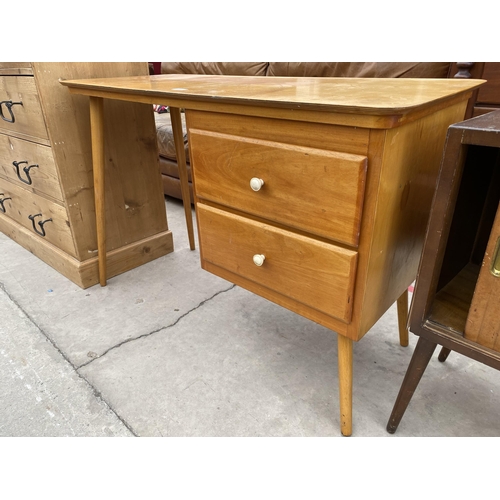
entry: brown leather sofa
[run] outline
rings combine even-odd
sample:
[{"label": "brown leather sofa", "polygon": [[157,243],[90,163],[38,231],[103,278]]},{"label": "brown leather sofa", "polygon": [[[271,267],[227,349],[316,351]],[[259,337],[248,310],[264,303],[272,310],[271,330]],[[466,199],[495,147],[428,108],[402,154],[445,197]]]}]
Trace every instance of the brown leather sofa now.
[{"label": "brown leather sofa", "polygon": [[[272,76],[329,77],[390,78],[430,78],[471,77],[467,67],[460,67],[471,63],[422,62],[283,62],[161,62],[161,74],[194,74]],[[169,113],[155,113],[163,186],[165,195],[181,199],[181,191]],[[192,198],[191,175],[189,161],[188,141],[183,114],[184,140],[191,193]]]}]

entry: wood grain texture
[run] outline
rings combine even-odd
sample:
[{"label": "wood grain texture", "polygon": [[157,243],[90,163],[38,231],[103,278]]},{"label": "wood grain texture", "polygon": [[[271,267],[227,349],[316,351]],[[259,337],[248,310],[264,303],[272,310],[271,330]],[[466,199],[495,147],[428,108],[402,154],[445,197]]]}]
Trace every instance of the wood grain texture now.
[{"label": "wood grain texture", "polygon": [[500,352],[500,276],[495,275],[491,272],[492,262],[492,258],[498,262],[497,256],[500,251],[500,210],[497,210],[496,217],[491,231],[490,236],[475,289],[466,321],[464,332],[464,337],[493,350]]},{"label": "wood grain texture", "polygon": [[472,91],[484,82],[483,80],[420,79],[342,78],[309,78],[182,75],[155,75],[147,77],[94,79],[90,80],[67,80],[60,83],[69,87],[72,93],[140,102],[165,102],[174,107],[270,117],[373,128],[391,128],[446,107],[451,99],[459,101],[469,98]]},{"label": "wood grain texture", "polygon": [[[194,172],[197,195],[202,198],[338,241],[354,246],[358,243],[367,162],[366,157],[265,141],[190,129],[190,145],[193,162],[196,166]],[[264,179],[264,185],[257,193],[250,188],[250,181],[253,177]]]},{"label": "wood grain texture", "polygon": [[433,322],[453,330],[462,336],[463,334],[471,302],[479,272],[479,266],[469,263],[445,286],[435,295],[429,315],[429,319]]},{"label": "wood grain texture", "polygon": [[[34,78],[31,76],[20,76],[16,77],[0,76],[0,101],[5,101],[22,102],[22,105],[16,105],[12,107],[12,112],[14,116],[14,124],[0,119],[0,132],[22,138],[45,144],[48,144],[48,137],[46,127]],[[5,117],[10,119],[10,115],[5,109],[5,105],[2,105],[3,112]]]},{"label": "wood grain texture", "polygon": [[[152,107],[134,103],[104,102],[106,213],[106,241],[108,251],[164,231],[168,229],[159,165],[153,112]],[[69,219],[74,233],[78,259],[85,260],[94,257],[97,248],[91,148],[89,98],[71,95],[66,88],[59,83],[58,79],[148,74],[147,63],[33,63],[35,77],[41,96],[42,106],[67,207]]]},{"label": "wood grain texture", "polygon": [[[387,130],[383,146],[384,150],[375,204],[363,212],[367,215],[366,226],[360,230],[368,239],[359,241],[360,265],[364,257],[368,259],[366,280],[364,284],[358,280],[355,293],[362,313],[357,334],[353,338],[361,338],[381,316],[401,295],[415,279],[421,254],[432,201],[435,191],[442,154],[448,127],[462,118],[465,111],[466,101],[396,129]],[[369,153],[369,163],[375,156],[380,157],[382,153],[374,143],[375,149]]]},{"label": "wood grain texture", "polygon": [[242,137],[265,140],[271,140],[276,142],[331,151],[338,151],[358,155],[367,156],[370,130],[365,129],[319,123],[285,120],[254,116],[239,115],[192,110],[187,109],[186,114],[186,121],[189,135],[189,129],[197,129]]},{"label": "wood grain texture", "polygon": [[[47,196],[54,200],[63,203],[63,196],[51,148],[47,146],[19,139],[8,135],[0,134],[0,175],[28,191]],[[32,181],[31,185],[22,182],[17,175],[16,170],[13,164],[14,161],[21,162],[28,162],[20,164],[20,170],[21,178],[28,182],[26,174],[22,169],[27,166],[38,165],[29,170],[29,174]]]},{"label": "wood grain texture", "polygon": [[93,168],[94,192],[96,221],[97,255],[99,263],[99,281],[101,286],[105,286],[107,277],[106,264],[106,221],[105,198],[105,153],[104,130],[104,104],[101,98],[90,97],[90,115]]},{"label": "wood grain texture", "polygon": [[[10,197],[11,199],[4,202],[6,213],[0,213],[1,217],[12,219],[23,226],[32,233],[33,238],[42,238],[57,246],[72,256],[75,256],[75,250],[65,207],[53,202],[42,196],[37,195],[32,192],[28,198],[25,190],[17,185],[6,180],[0,179],[0,193],[4,193],[4,197]],[[34,231],[32,221],[27,217],[41,213],[41,216],[35,218],[35,223],[38,230],[39,228],[38,222],[44,220],[53,219],[44,225],[46,234],[44,238]]]},{"label": "wood grain texture", "polygon": [[77,80],[62,82],[72,87],[106,91],[112,93],[140,93],[144,95],[167,98],[186,97],[193,101],[219,101],[224,103],[234,101],[277,107],[292,107],[334,112],[338,111],[381,115],[398,113],[425,106],[454,94],[471,90],[482,84],[481,80],[418,79],[404,78],[320,78],[272,77],[181,75],[155,75],[127,78],[97,78],[92,81]]},{"label": "wood grain texture", "polygon": [[352,400],[353,378],[353,340],[338,334],[338,362],[339,384],[340,425],[342,435],[349,436],[352,434]]},{"label": "wood grain texture", "polygon": [[[199,224],[204,229],[199,233],[202,247],[202,259],[233,272],[304,304],[347,322],[349,321],[352,305],[352,293],[356,268],[356,252],[327,244],[233,214],[198,203],[197,212]],[[255,254],[265,254],[264,266],[257,267],[252,259]]]},{"label": "wood grain texture", "polygon": [[30,62],[0,62],[0,75],[33,75],[32,67]]}]

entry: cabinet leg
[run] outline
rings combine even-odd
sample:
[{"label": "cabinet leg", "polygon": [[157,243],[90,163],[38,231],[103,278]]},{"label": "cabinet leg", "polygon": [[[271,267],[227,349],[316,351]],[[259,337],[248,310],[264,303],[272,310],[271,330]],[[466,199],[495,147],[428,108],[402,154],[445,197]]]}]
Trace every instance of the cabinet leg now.
[{"label": "cabinet leg", "polygon": [[104,126],[103,99],[96,97],[90,97],[90,113],[91,135],[95,203],[98,256],[98,263],[99,281],[101,286],[106,286],[107,273],[106,266],[106,234],[105,221],[106,217],[105,202],[105,163],[104,140]]},{"label": "cabinet leg", "polygon": [[449,353],[450,355],[451,350],[443,346],[438,356],[438,360],[441,362],[443,362],[447,360]]},{"label": "cabinet leg", "polygon": [[187,227],[190,249],[194,251],[195,247],[194,233],[192,217],[190,196],[187,171],[181,117],[179,108],[170,107],[170,114],[178,167],[179,177]]},{"label": "cabinet leg", "polygon": [[397,301],[398,321],[399,333],[400,345],[405,347],[409,344],[408,321],[408,289],[400,296]]},{"label": "cabinet leg", "polygon": [[387,431],[394,434],[400,422],[413,395],[428,364],[437,345],[434,343],[420,336],[416,346],[397,398],[387,425]]},{"label": "cabinet leg", "polygon": [[341,426],[341,433],[345,436],[350,436],[352,433],[352,396],[353,374],[353,341],[342,335],[338,335],[338,363],[339,385],[340,418]]}]

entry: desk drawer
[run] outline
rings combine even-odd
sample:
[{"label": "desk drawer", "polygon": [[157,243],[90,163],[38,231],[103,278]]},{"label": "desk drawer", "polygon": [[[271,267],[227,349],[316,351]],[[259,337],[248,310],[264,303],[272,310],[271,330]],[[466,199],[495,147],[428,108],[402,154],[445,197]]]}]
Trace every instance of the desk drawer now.
[{"label": "desk drawer", "polygon": [[48,145],[48,135],[35,83],[34,77],[30,76],[0,76],[0,91],[1,111],[4,119],[0,119],[0,131],[5,133],[32,140],[40,140]]},{"label": "desk drawer", "polygon": [[[280,143],[197,130],[190,130],[190,143],[197,196],[227,206],[296,228],[354,246],[358,244],[367,162],[366,157]],[[253,191],[249,184],[252,178],[261,179],[265,182],[258,191]]]},{"label": "desk drawer", "polygon": [[[284,230],[199,203],[197,209],[202,259],[275,291],[322,312],[349,323],[351,317],[355,276],[357,260],[357,252],[345,249]],[[252,258],[256,255],[265,255],[264,265],[257,266]]]},{"label": "desk drawer", "polygon": [[[0,175],[27,189],[48,195],[60,201],[64,200],[63,199],[52,151],[50,147],[27,141],[2,134],[0,134]],[[17,169],[14,163],[18,164]]]},{"label": "desk drawer", "polygon": [[[75,256],[75,251],[72,237],[67,215],[66,209],[58,204],[52,202],[41,196],[39,196],[3,179],[0,179],[0,200],[4,200],[0,205],[0,217],[7,217],[15,221],[31,231],[36,235],[46,240],[70,254]],[[33,222],[29,217],[34,216]]]}]

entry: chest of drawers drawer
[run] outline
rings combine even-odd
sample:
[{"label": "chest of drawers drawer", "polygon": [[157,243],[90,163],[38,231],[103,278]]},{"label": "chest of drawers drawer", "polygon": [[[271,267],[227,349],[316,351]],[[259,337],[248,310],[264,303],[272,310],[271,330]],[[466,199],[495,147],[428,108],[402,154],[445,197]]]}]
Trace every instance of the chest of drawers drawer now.
[{"label": "chest of drawers drawer", "polygon": [[33,234],[53,244],[71,255],[75,255],[75,249],[68,221],[66,209],[62,206],[43,197],[22,188],[9,181],[0,178],[0,217],[6,217],[13,220],[33,232]]},{"label": "chest of drawers drawer", "polygon": [[51,148],[43,145],[2,134],[0,134],[0,176],[12,181],[20,186],[37,193],[41,193],[49,196],[57,200],[62,201],[63,197]]},{"label": "chest of drawers drawer", "polygon": [[199,203],[197,207],[197,216],[203,231],[199,234],[204,260],[276,292],[346,322],[350,320],[352,305],[352,296],[356,269],[357,255],[355,251],[345,249],[244,217]]},{"label": "chest of drawers drawer", "polygon": [[0,76],[0,97],[1,107],[0,132],[35,141],[45,144],[49,144],[49,139],[34,78],[30,76]]},{"label": "chest of drawers drawer", "polygon": [[191,130],[190,136],[191,152],[196,169],[196,183],[197,195],[201,198],[301,230],[354,246],[358,243],[367,164],[367,160],[364,156],[337,152],[198,130]]}]

